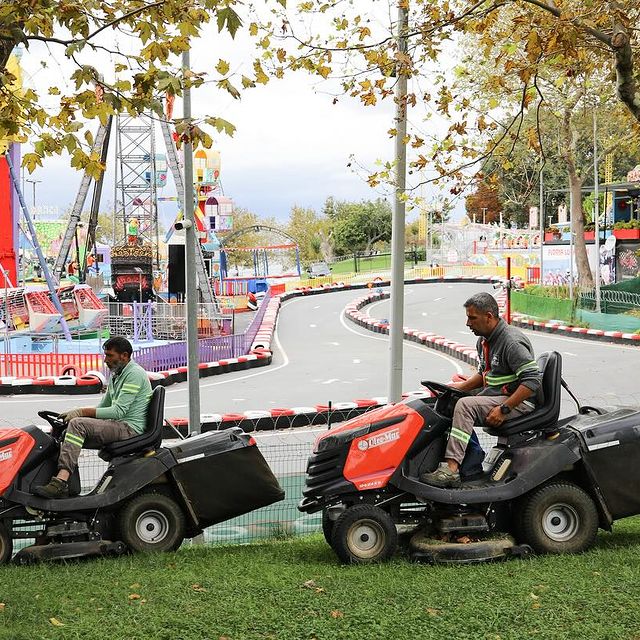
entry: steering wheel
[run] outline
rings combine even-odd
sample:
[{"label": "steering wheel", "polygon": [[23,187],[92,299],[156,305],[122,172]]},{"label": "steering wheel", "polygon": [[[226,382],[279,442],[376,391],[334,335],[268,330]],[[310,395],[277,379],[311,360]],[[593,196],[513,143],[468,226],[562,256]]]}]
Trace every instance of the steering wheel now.
[{"label": "steering wheel", "polygon": [[434,381],[425,380],[420,383],[435,394],[436,398],[436,403],[434,409],[437,413],[447,418],[451,418],[453,414],[453,409],[456,401],[460,398],[470,395],[468,392]]},{"label": "steering wheel", "polygon": [[38,411],[38,415],[49,423],[52,428],[52,436],[57,439],[60,437],[65,428],[65,423],[60,417],[59,413],[47,410]]},{"label": "steering wheel", "polygon": [[461,397],[462,396],[468,395],[467,392],[458,389],[438,382],[426,380],[425,381],[421,381],[421,385],[426,387],[435,394],[438,399],[446,393],[452,393],[457,395]]}]

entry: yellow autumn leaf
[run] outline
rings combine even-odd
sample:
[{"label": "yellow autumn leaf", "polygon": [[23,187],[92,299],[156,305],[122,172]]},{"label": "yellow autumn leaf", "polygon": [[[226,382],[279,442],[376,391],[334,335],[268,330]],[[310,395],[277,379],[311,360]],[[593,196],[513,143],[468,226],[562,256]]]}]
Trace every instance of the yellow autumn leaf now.
[{"label": "yellow autumn leaf", "polygon": [[141,598],[141,596],[140,595],[136,593],[133,593],[128,596],[129,601],[130,600],[137,600]]},{"label": "yellow autumn leaf", "polygon": [[61,621],[54,617],[53,617],[49,619],[49,622],[54,626],[60,627],[62,626],[66,626]]},{"label": "yellow autumn leaf", "polygon": [[220,59],[217,64],[215,68],[216,71],[221,75],[225,75],[229,72],[230,66],[228,62],[224,60]]}]

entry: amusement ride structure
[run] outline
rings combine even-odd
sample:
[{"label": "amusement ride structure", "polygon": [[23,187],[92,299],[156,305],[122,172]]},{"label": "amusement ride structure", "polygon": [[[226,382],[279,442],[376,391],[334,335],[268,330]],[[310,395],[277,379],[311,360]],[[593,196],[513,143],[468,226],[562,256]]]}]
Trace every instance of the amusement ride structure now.
[{"label": "amusement ride structure", "polygon": [[[9,333],[53,333],[61,331],[70,339],[70,331],[95,329],[101,326],[108,312],[107,308],[85,281],[90,266],[97,258],[96,231],[104,174],[97,180],[84,173],[51,268],[44,256],[19,182],[20,146],[11,140],[0,142],[0,222],[3,232],[0,236],[0,272],[3,276],[4,294],[0,310],[0,328]],[[111,285],[116,300],[122,303],[155,301],[153,274],[161,270],[158,219],[158,191],[166,182],[169,168],[175,182],[180,209],[184,211],[185,189],[181,164],[168,113],[166,119],[159,119],[167,156],[156,154],[155,122],[150,115],[110,117],[98,127],[91,150],[106,165],[112,129],[115,129],[116,166],[113,244],[110,249]],[[201,241],[196,252],[196,270],[201,302],[205,302],[215,316],[221,312],[212,288],[202,248],[218,249],[214,228],[231,228],[233,208],[232,200],[219,194],[219,152],[197,149],[195,155],[195,183],[191,189],[198,204],[196,218]],[[18,245],[20,212],[25,222],[24,234],[37,256],[38,268],[47,283],[46,290],[37,285],[18,286]],[[92,195],[87,223],[83,224],[81,218],[90,190]],[[72,270],[79,284],[63,284],[63,277]],[[87,232],[82,251],[79,240],[81,226]],[[12,68],[19,79],[19,63],[14,59]],[[184,257],[184,236],[177,241]],[[102,87],[96,85],[96,96],[101,99]],[[181,287],[184,291],[184,272]],[[210,222],[205,225],[205,214]]]}]

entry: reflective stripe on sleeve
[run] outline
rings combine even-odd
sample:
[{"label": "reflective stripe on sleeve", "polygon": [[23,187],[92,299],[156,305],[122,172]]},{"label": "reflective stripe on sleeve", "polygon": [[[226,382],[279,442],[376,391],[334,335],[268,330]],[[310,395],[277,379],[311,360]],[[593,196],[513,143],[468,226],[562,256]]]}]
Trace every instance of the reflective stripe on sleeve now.
[{"label": "reflective stripe on sleeve", "polygon": [[516,372],[516,376],[518,376],[524,371],[529,369],[533,369],[538,370],[538,366],[536,361],[531,361],[524,364],[520,367],[518,369]]},{"label": "reflective stripe on sleeve", "polygon": [[471,436],[465,432],[459,429],[452,427],[450,434],[450,436],[463,443],[466,444],[469,442]]}]

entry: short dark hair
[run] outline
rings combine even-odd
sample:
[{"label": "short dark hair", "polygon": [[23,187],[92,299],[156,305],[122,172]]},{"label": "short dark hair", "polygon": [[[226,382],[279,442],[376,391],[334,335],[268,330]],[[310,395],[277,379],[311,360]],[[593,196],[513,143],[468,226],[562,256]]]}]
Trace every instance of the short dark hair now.
[{"label": "short dark hair", "polygon": [[499,318],[499,308],[496,300],[490,293],[480,292],[470,297],[463,305],[466,308],[472,306],[482,313],[491,313],[494,317]]},{"label": "short dark hair", "polygon": [[104,351],[108,350],[112,350],[120,354],[127,353],[131,359],[133,348],[130,342],[126,338],[119,336],[112,336],[104,343],[103,348]]}]

